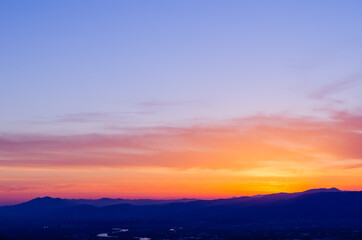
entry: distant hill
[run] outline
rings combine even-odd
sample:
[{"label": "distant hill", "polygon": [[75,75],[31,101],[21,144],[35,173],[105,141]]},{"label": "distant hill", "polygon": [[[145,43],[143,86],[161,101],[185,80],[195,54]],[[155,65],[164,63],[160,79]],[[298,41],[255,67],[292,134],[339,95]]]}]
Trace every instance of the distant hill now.
[{"label": "distant hill", "polygon": [[120,204],[144,205],[150,205],[165,204],[175,202],[188,202],[197,200],[195,199],[172,199],[168,200],[148,199],[123,199],[119,198],[115,199],[109,198],[103,198],[99,199],[65,199],[70,203],[78,205],[85,204],[100,207],[113,205]]},{"label": "distant hill", "polygon": [[263,221],[320,220],[357,220],[362,222],[362,192],[354,191],[341,191],[334,188],[329,189],[314,189],[297,193],[282,193],[225,199],[207,200],[194,200],[190,199],[172,200],[134,200],[112,199],[86,200],[72,200],[46,197],[34,199],[28,202],[12,206],[0,207],[0,221],[6,219],[21,220],[64,221],[105,221],[138,220],[146,221],[161,220],[186,221]]}]

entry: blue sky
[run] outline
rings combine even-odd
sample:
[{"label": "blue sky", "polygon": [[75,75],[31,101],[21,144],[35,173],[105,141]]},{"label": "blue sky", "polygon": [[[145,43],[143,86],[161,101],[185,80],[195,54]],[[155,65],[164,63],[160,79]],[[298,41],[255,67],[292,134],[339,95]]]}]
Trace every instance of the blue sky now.
[{"label": "blue sky", "polygon": [[[362,52],[362,5],[360,1],[109,1],[105,2],[95,1],[2,1],[0,13],[1,44],[0,70],[0,103],[1,113],[0,131],[12,131],[77,131],[81,126],[67,123],[63,126],[45,123],[70,115],[79,114],[90,115],[104,114],[103,120],[95,118],[102,126],[127,124],[134,125],[183,124],[198,119],[227,119],[256,114],[273,114],[287,111],[296,114],[317,114],[314,110],[334,103],[325,99],[310,98],[315,92],[347,81],[346,87],[329,94],[333,100],[343,100],[343,109],[355,109],[359,104]],[[102,131],[93,125],[84,131]],[[39,121],[44,124],[32,124]]]},{"label": "blue sky", "polygon": [[282,192],[302,191],[309,188],[334,187],[349,190],[361,190],[362,174],[362,1],[339,0],[279,1],[201,1],[90,1],[73,0],[51,1],[20,1],[2,0],[0,7],[0,204],[14,203],[41,196],[80,198],[118,197],[127,198],[171,198],[188,197],[211,198]]}]

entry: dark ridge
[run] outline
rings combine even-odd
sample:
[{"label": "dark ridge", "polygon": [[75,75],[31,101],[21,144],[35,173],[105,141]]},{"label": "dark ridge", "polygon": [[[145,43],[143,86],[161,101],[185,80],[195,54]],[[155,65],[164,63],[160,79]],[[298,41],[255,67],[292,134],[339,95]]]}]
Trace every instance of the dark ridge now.
[{"label": "dark ridge", "polygon": [[[323,189],[313,189],[297,193],[281,193],[248,197],[243,197],[224,199],[184,201],[165,202],[154,204],[142,205],[132,204],[134,200],[128,200],[132,203],[125,202],[104,206],[95,206],[91,204],[86,204],[80,200],[76,201],[72,200],[48,197],[38,198],[32,200],[24,203],[12,206],[0,207],[0,221],[4,221],[7,219],[19,220],[40,219],[50,221],[59,221],[63,220],[72,221],[114,221],[123,220],[127,221],[132,220],[152,221],[159,220],[166,221],[170,220],[185,221],[219,221],[236,222],[281,220],[286,221],[308,219],[326,220],[331,221],[337,219],[357,219],[362,222],[362,192],[345,191],[341,191],[335,188]],[[118,199],[105,199],[114,203]],[[90,201],[103,201],[104,199]]]}]

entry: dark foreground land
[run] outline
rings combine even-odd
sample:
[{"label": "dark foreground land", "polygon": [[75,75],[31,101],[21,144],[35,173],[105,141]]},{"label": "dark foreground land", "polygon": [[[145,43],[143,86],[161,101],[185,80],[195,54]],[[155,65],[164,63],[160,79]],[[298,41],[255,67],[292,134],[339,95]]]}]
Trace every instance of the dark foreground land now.
[{"label": "dark foreground land", "polygon": [[78,224],[64,223],[60,225],[46,225],[30,224],[26,226],[13,226],[3,227],[0,231],[0,239],[11,239],[48,240],[55,239],[84,240],[117,239],[132,240],[139,239],[143,240],[156,239],[184,240],[188,239],[211,240],[231,239],[260,240],[268,239],[273,240],[283,239],[284,240],[311,239],[315,240],[322,239],[362,239],[362,228],[361,224],[355,223],[290,223],[269,223],[235,224],[200,223],[152,222],[134,222],[130,223],[120,222],[114,222],[112,223],[88,223]]},{"label": "dark foreground land", "polygon": [[288,194],[284,193],[250,197],[210,200],[180,200],[173,202],[161,202],[145,200],[135,202],[119,199],[79,200],[56,199],[48,197],[35,199],[28,202],[12,206],[0,207],[0,240],[52,240],[63,239],[76,240],[109,239],[172,240],[190,239],[209,240],[223,239],[268,240],[287,239],[291,240],[304,239],[316,240],[327,239],[362,239],[362,192],[346,192],[335,189],[318,189],[299,193]]}]

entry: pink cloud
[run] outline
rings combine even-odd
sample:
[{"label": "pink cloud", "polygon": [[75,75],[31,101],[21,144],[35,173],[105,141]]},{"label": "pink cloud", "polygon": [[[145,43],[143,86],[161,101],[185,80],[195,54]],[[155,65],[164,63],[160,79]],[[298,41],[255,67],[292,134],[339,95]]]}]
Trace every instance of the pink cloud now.
[{"label": "pink cloud", "polygon": [[323,155],[340,162],[346,159],[362,159],[362,123],[362,116],[357,114],[342,112],[334,112],[329,120],[309,119],[305,117],[266,116],[261,115],[238,119],[225,123],[184,127],[171,127],[165,126],[149,128],[130,129],[122,134],[97,134],[61,136],[53,135],[0,135],[0,166],[7,167],[31,167],[50,168],[65,167],[69,168],[90,167],[168,167],[184,169],[191,168],[226,169],[238,170],[264,166],[270,164],[298,164],[316,161],[323,161]]},{"label": "pink cloud", "polygon": [[310,95],[310,98],[318,100],[320,100],[324,99],[329,96],[355,86],[360,83],[362,79],[362,75],[361,74],[357,74],[331,84],[323,87],[318,90]]}]

